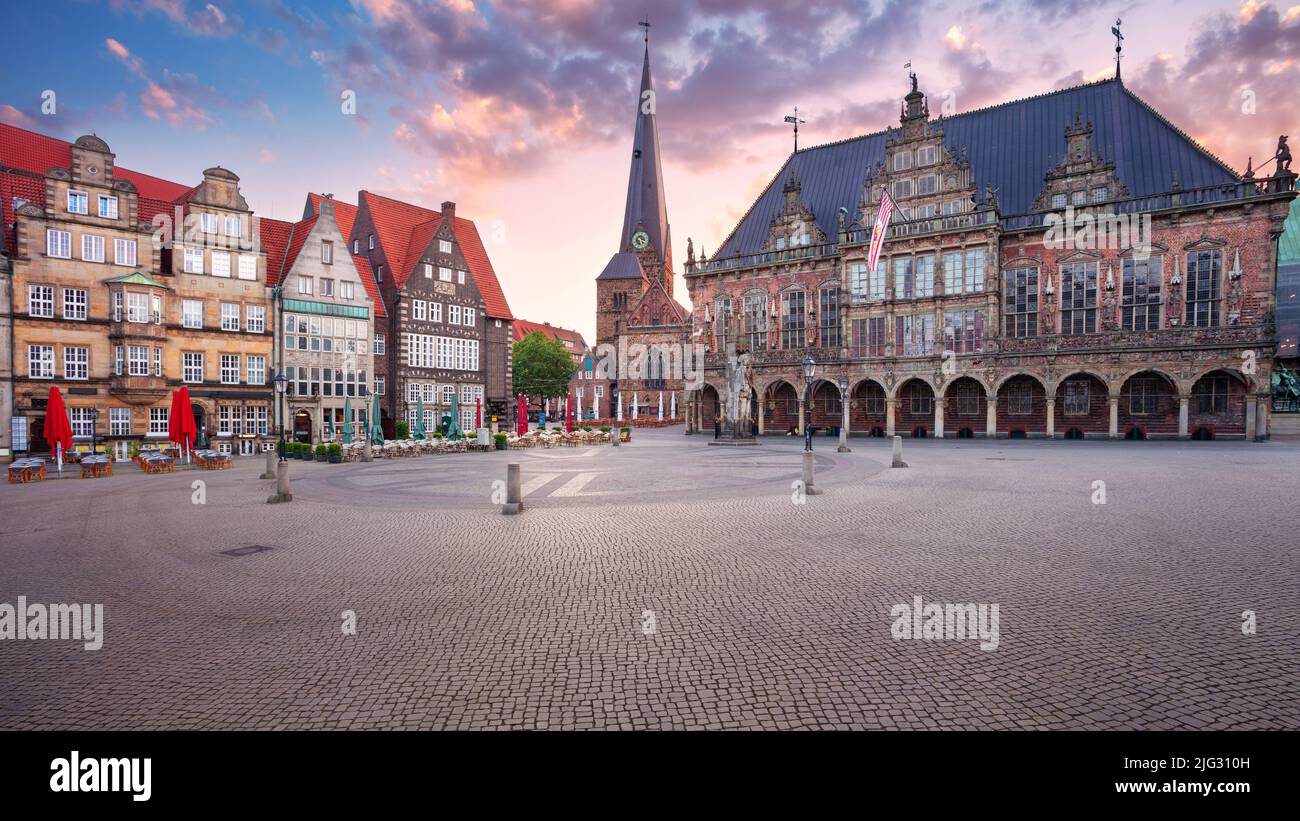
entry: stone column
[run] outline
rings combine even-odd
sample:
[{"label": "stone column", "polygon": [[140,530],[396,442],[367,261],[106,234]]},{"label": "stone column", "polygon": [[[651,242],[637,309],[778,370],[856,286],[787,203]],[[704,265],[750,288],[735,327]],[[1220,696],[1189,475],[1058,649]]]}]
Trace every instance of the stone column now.
[{"label": "stone column", "polygon": [[1258,402],[1257,397],[1252,394],[1247,394],[1246,399],[1246,403],[1245,436],[1247,440],[1252,440],[1256,438],[1257,428]]},{"label": "stone column", "polygon": [[1256,414],[1255,437],[1256,441],[1263,441],[1270,438],[1271,400],[1271,393],[1265,393],[1260,395],[1256,405]]},{"label": "stone column", "polygon": [[1112,395],[1108,397],[1109,401],[1109,438],[1114,439],[1119,439],[1118,412],[1119,396]]},{"label": "stone column", "polygon": [[898,400],[896,397],[887,397],[886,402],[886,436],[893,437],[895,434],[896,412]]},{"label": "stone column", "polygon": [[757,410],[758,435],[762,436],[765,432],[765,423],[766,409],[764,403],[760,400]]},{"label": "stone column", "polygon": [[934,437],[940,439],[944,438],[944,416],[946,397],[936,397],[934,404]]},{"label": "stone column", "polygon": [[1178,397],[1179,408],[1178,423],[1178,439],[1189,439],[1189,396],[1181,394]]},{"label": "stone column", "polygon": [[989,395],[986,400],[987,411],[986,418],[986,437],[992,439],[997,437],[997,399],[996,395]]},{"label": "stone column", "polygon": [[801,435],[805,435],[807,420],[805,397],[801,396],[798,401],[798,433]]},{"label": "stone column", "polygon": [[1046,398],[1046,437],[1050,439],[1054,438],[1055,434],[1055,398]]}]

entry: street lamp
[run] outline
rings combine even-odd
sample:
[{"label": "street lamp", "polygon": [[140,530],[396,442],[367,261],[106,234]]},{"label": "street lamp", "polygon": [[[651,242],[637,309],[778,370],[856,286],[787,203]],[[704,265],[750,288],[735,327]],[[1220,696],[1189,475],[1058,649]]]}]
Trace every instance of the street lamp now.
[{"label": "street lamp", "polygon": [[279,461],[287,462],[284,422],[284,399],[289,381],[283,372],[278,372],[273,379],[275,390],[279,398],[277,405],[277,425],[279,429]]},{"label": "street lamp", "polygon": [[97,430],[97,422],[99,414],[99,410],[97,406],[90,409],[92,418],[92,440],[91,455],[94,456],[96,452],[97,442],[96,436]]},{"label": "street lamp", "polygon": [[364,441],[362,460],[364,462],[371,462],[373,458],[371,438],[371,433],[368,421],[368,416],[369,404],[367,398],[369,393],[367,385],[363,382],[358,385],[358,395],[361,399],[362,409],[362,421]]},{"label": "street lamp", "polygon": [[813,451],[811,430],[812,412],[812,400],[811,389],[815,375],[816,364],[811,355],[807,355],[803,362],[805,385],[805,417],[804,422],[805,444],[805,451]]}]

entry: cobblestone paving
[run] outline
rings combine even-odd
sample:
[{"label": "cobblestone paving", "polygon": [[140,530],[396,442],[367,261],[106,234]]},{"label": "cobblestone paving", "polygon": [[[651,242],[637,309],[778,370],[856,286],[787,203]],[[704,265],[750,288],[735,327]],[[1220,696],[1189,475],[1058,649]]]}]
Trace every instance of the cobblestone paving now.
[{"label": "cobblestone paving", "polygon": [[[0,601],[104,603],[104,649],[90,653],[71,641],[0,641],[0,728],[979,728],[1300,728],[1300,513],[1294,499],[1300,443],[907,442],[907,470],[890,470],[885,440],[854,439],[852,454],[836,454],[833,440],[817,440],[819,495],[794,505],[791,484],[799,475],[799,441],[769,438],[758,448],[717,448],[671,429],[637,432],[631,446],[425,457],[340,466],[293,462],[295,502],[269,506],[259,458],[226,471],[144,476],[129,466],[111,478],[0,487]],[[934,602],[999,604],[1000,645],[986,652],[973,640],[894,640],[889,609],[916,596]],[[528,493],[525,515],[504,518],[490,496],[508,461],[520,461]],[[274,548],[238,558],[220,552],[250,544]],[[1244,610],[1257,612],[1258,635],[1241,634]],[[191,504],[194,479],[206,481],[206,505]],[[356,611],[357,635],[341,633],[344,610]],[[1093,505],[1094,480],[1106,482],[1106,505]]]}]

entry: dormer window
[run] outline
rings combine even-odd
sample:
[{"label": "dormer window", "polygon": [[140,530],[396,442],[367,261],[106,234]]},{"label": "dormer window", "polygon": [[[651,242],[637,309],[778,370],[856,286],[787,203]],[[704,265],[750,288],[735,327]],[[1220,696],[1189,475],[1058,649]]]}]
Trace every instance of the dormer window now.
[{"label": "dormer window", "polygon": [[934,146],[922,146],[918,151],[918,166],[927,166],[937,163],[937,148]]},{"label": "dormer window", "polygon": [[910,169],[912,166],[912,156],[910,151],[901,151],[893,154],[893,170],[897,171]]},{"label": "dormer window", "polygon": [[374,235],[370,233],[368,240],[368,250],[373,250],[375,246],[374,241]]},{"label": "dormer window", "polygon": [[447,240],[439,240],[439,252],[445,254],[452,254],[452,243]]},{"label": "dormer window", "polygon": [[352,252],[354,255],[359,254],[359,240],[355,239],[354,238],[353,243]]},{"label": "dormer window", "polygon": [[98,200],[98,213],[101,218],[114,219],[118,219],[118,198],[114,196],[99,195]]},{"label": "dormer window", "polygon": [[88,213],[88,194],[84,192],[69,190],[67,194],[67,209],[69,213],[83,214],[84,215]]}]

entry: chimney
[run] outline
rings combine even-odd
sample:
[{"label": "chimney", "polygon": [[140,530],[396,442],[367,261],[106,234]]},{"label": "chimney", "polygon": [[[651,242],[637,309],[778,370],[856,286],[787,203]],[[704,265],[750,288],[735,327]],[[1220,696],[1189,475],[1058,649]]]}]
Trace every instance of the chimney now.
[{"label": "chimney", "polygon": [[335,218],[335,210],[333,196],[332,194],[325,194],[321,199],[319,203],[319,216],[324,217],[328,216],[331,220]]},{"label": "chimney", "polygon": [[455,216],[455,202],[451,201],[444,201],[441,205],[441,212],[444,219],[454,220]]}]

